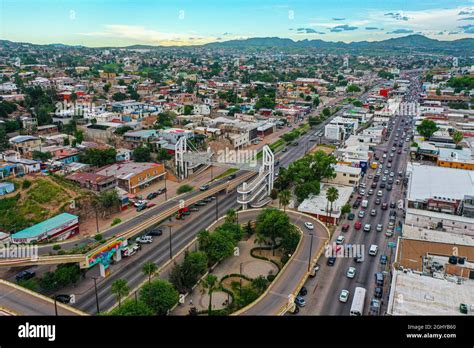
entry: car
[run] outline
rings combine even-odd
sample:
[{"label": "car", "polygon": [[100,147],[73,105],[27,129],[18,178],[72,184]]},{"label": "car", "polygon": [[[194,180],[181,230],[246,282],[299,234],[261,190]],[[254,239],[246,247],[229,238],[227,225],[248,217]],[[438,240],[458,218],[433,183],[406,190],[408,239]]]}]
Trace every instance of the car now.
[{"label": "car", "polygon": [[349,224],[343,224],[341,230],[343,232],[347,232],[349,230],[350,226]]},{"label": "car", "polygon": [[146,204],[141,204],[143,205],[138,206],[136,209],[137,212],[139,212],[144,210],[148,207],[147,206]]},{"label": "car", "polygon": [[53,297],[54,298],[56,299],[56,301],[66,304],[69,304],[71,302],[72,298],[72,296],[71,295],[63,294],[59,294]]},{"label": "car", "polygon": [[376,273],[375,274],[375,282],[377,286],[383,286],[384,282],[384,277],[383,273],[379,272],[378,272]]},{"label": "car", "polygon": [[203,201],[199,201],[194,204],[197,206],[205,206],[207,203]]},{"label": "car", "polygon": [[376,230],[377,232],[381,232],[383,229],[383,224],[377,224],[376,226]]},{"label": "car", "polygon": [[138,208],[140,206],[145,205],[149,202],[146,200],[138,200],[134,202],[134,206]]},{"label": "car", "polygon": [[307,229],[312,230],[314,229],[314,225],[310,222],[305,222],[304,224]]},{"label": "car", "polygon": [[145,236],[141,236],[137,238],[136,237],[136,242],[137,242],[141,244],[149,244],[153,242],[153,240],[152,236],[148,235],[143,235]]},{"label": "car", "polygon": [[166,192],[167,192],[167,188],[161,188],[156,191],[157,195],[160,195]]},{"label": "car", "polygon": [[295,299],[295,301],[296,305],[300,307],[304,307],[306,304],[306,303],[303,297],[301,296],[297,296]]},{"label": "car", "polygon": [[146,208],[151,208],[157,205],[155,204],[157,203],[150,202],[146,204]]},{"label": "car", "polygon": [[381,199],[380,198],[376,198],[375,203],[374,201],[375,205],[380,205],[381,203]]},{"label": "car", "polygon": [[403,177],[403,171],[399,171],[398,174],[399,177]]},{"label": "car", "polygon": [[354,257],[354,261],[357,263],[362,263],[364,260],[364,256],[361,254],[359,254]]},{"label": "car", "polygon": [[387,169],[384,170],[384,175],[385,175],[389,174],[389,170]]},{"label": "car", "polygon": [[378,190],[377,195],[378,197],[382,197],[383,193],[382,190]]},{"label": "car", "polygon": [[365,189],[361,188],[363,189],[359,189],[359,194],[363,196],[364,196],[366,192]]},{"label": "car", "polygon": [[34,271],[30,270],[24,270],[17,274],[15,278],[17,282],[28,280],[36,276],[36,274]]},{"label": "car", "polygon": [[203,199],[204,202],[209,203],[214,199],[211,197],[207,197]]},{"label": "car", "polygon": [[333,257],[328,257],[327,261],[327,265],[329,266],[333,266],[335,264],[336,258],[337,257],[335,257],[331,256]]},{"label": "car", "polygon": [[359,202],[361,201],[355,201],[352,206],[354,209],[358,209],[361,203]]},{"label": "car", "polygon": [[377,213],[376,209],[372,209],[370,213],[371,216],[376,216],[377,214]]},{"label": "car", "polygon": [[369,255],[374,256],[376,256],[378,251],[378,246],[374,244],[372,244],[369,249]]},{"label": "car", "polygon": [[232,174],[230,175],[229,175],[227,179],[228,181],[232,180],[236,178],[236,174]]},{"label": "car", "polygon": [[382,177],[382,182],[386,182],[387,181],[387,177],[385,176]]},{"label": "car", "polygon": [[391,203],[390,201],[390,208],[396,208],[396,203],[392,201]]},{"label": "car", "polygon": [[316,276],[316,274],[319,270],[320,268],[319,264],[316,264],[312,269],[309,276],[312,278]]},{"label": "car", "polygon": [[147,200],[150,200],[155,198],[159,195],[155,192],[153,192],[147,195]]},{"label": "car", "polygon": [[205,191],[209,189],[210,187],[210,185],[209,184],[205,184],[205,185],[200,186],[200,191]]},{"label": "car", "polygon": [[348,290],[343,289],[340,294],[339,299],[340,302],[345,303],[348,301],[350,293]]},{"label": "car", "polygon": [[390,164],[389,162],[387,165],[388,168],[391,168],[392,166],[391,162]]},{"label": "car", "polygon": [[376,287],[374,291],[374,297],[378,298],[382,298],[383,294],[383,290],[382,287]]},{"label": "car", "polygon": [[359,188],[366,188],[366,183],[363,182],[359,184]]},{"label": "car", "polygon": [[401,154],[402,152],[402,150],[400,148],[397,152],[397,154]]},{"label": "car", "polygon": [[381,255],[380,259],[380,263],[383,265],[384,265],[386,264],[388,259],[386,255]]},{"label": "car", "polygon": [[287,148],[286,147],[282,149],[283,154],[284,153],[287,152]]},{"label": "car", "polygon": [[364,218],[365,216],[365,212],[366,211],[363,210],[359,211],[358,216],[360,218]]},{"label": "car", "polygon": [[392,171],[393,172],[390,172],[389,176],[393,178],[395,175],[396,174]]},{"label": "car", "polygon": [[349,213],[348,216],[348,220],[354,220],[355,216],[355,214],[351,213]]},{"label": "car", "polygon": [[387,184],[387,191],[391,191],[393,187],[390,183],[388,186]]},{"label": "car", "polygon": [[354,225],[354,227],[356,230],[360,230],[362,226],[362,223],[360,221],[356,221]]},{"label": "car", "polygon": [[161,228],[156,228],[152,229],[149,233],[148,231],[147,235],[152,236],[160,236],[164,233],[163,232]]},{"label": "car", "polygon": [[346,276],[351,279],[353,279],[355,277],[356,273],[356,268],[354,267],[349,267],[346,273]]},{"label": "car", "polygon": [[373,189],[375,189],[377,186],[377,182],[373,181],[375,182],[372,182],[371,187]]},{"label": "car", "polygon": [[189,210],[189,211],[194,212],[198,212],[199,210],[199,208],[192,206],[194,207],[190,207]]},{"label": "car", "polygon": [[305,296],[307,295],[307,291],[306,287],[303,286],[300,291],[299,294],[299,296]]},{"label": "car", "polygon": [[370,173],[367,177],[369,178],[367,179],[372,179],[373,177],[372,173],[371,175]]},{"label": "car", "polygon": [[336,244],[339,245],[343,244],[344,243],[345,237],[343,235],[339,235],[336,240]]},{"label": "car", "polygon": [[365,224],[364,227],[364,232],[370,232],[371,230],[371,224]]},{"label": "car", "polygon": [[389,177],[387,183],[388,184],[390,185],[393,184],[393,178]]},{"label": "car", "polygon": [[382,189],[386,187],[386,183],[385,182],[381,182],[380,187],[381,189],[382,187]]}]

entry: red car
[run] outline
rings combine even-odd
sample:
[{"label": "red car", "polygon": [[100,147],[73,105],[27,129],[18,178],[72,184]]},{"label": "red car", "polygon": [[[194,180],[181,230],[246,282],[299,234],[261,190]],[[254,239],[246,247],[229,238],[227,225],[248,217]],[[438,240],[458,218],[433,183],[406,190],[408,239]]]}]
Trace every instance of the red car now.
[{"label": "red car", "polygon": [[350,225],[348,224],[344,224],[342,227],[342,232],[347,232],[349,229]]},{"label": "red car", "polygon": [[356,221],[354,225],[354,227],[356,230],[360,230],[362,227],[362,223],[360,221]]},{"label": "red car", "polygon": [[381,208],[383,210],[387,210],[388,206],[388,204],[386,203],[382,203]]}]

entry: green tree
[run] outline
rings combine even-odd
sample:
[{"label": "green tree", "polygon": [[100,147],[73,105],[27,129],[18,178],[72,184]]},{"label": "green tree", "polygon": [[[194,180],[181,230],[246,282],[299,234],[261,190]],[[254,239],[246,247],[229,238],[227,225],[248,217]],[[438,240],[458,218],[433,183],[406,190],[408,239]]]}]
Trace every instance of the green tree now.
[{"label": "green tree", "polygon": [[428,119],[424,119],[417,127],[417,130],[419,134],[420,134],[427,139],[428,139],[439,129],[434,121]]},{"label": "green tree", "polygon": [[322,115],[325,117],[329,117],[331,114],[331,110],[328,108],[324,108],[322,111]]},{"label": "green tree", "polygon": [[76,131],[74,135],[77,144],[81,144],[83,142],[84,138],[84,132],[81,130],[76,130]]},{"label": "green tree", "polygon": [[80,162],[85,163],[98,167],[102,167],[116,162],[116,157],[117,153],[115,149],[116,148],[98,149],[94,148],[90,148],[80,155]]},{"label": "green tree", "polygon": [[284,211],[286,212],[286,208],[290,202],[291,197],[291,193],[290,190],[286,189],[279,192],[279,204],[284,207]]},{"label": "green tree", "polygon": [[226,213],[225,222],[232,224],[236,224],[237,222],[237,214],[235,210],[233,209],[229,209]]},{"label": "green tree", "polygon": [[160,148],[157,153],[157,159],[159,162],[163,162],[172,159],[173,157],[166,149]]},{"label": "green tree", "polygon": [[348,86],[346,90],[349,94],[350,93],[360,92],[362,90],[356,85],[352,84]]},{"label": "green tree", "polygon": [[158,315],[164,315],[168,314],[169,310],[178,302],[179,298],[179,293],[173,288],[172,284],[165,280],[157,279],[150,283],[146,284],[141,288],[140,293],[140,300],[142,301]]},{"label": "green tree", "polygon": [[122,101],[127,99],[127,95],[121,92],[116,92],[118,93],[113,94],[112,99],[115,101]]},{"label": "green tree", "polygon": [[178,193],[176,194],[181,194],[192,191],[193,189],[194,188],[190,185],[187,184],[179,186],[176,192]]},{"label": "green tree", "polygon": [[288,215],[280,210],[272,208],[267,208],[262,211],[257,217],[256,226],[256,231],[257,235],[263,236],[271,240],[273,248],[275,247],[278,239],[283,237],[287,232],[290,228],[291,224]]},{"label": "green tree", "polygon": [[129,288],[125,279],[116,279],[111,285],[111,290],[112,294],[114,294],[119,303],[119,309],[121,305],[122,298],[128,295],[129,293]]},{"label": "green tree", "polygon": [[155,263],[150,261],[145,263],[142,268],[142,272],[147,276],[148,276],[149,283],[151,283],[151,278],[156,272],[158,268],[156,264]]},{"label": "green tree", "polygon": [[329,187],[326,193],[326,197],[330,205],[329,213],[328,218],[332,216],[333,207],[333,203],[339,198],[339,194],[337,188],[333,187]]},{"label": "green tree", "polygon": [[341,209],[341,214],[344,215],[349,214],[351,211],[351,205],[347,203],[343,205]]},{"label": "green tree", "polygon": [[452,136],[453,141],[455,142],[456,146],[460,144],[459,143],[463,140],[463,133],[459,131],[455,131]]},{"label": "green tree", "polygon": [[43,162],[47,161],[47,160],[52,158],[52,157],[51,153],[47,152],[42,152],[37,150],[33,150],[32,153],[32,158],[39,161]]},{"label": "green tree", "polygon": [[209,296],[208,315],[210,316],[212,312],[212,295],[214,291],[218,289],[219,284],[218,283],[218,278],[214,275],[210,274],[209,273],[205,279],[204,279],[202,283],[203,293],[207,292]]},{"label": "green tree", "polygon": [[110,315],[115,316],[151,316],[154,314],[153,310],[146,305],[143,301],[127,300],[120,306],[116,308],[110,312]]},{"label": "green tree", "polygon": [[143,146],[136,148],[133,152],[133,157],[136,162],[150,162],[151,160],[151,153],[149,148],[145,146]]}]

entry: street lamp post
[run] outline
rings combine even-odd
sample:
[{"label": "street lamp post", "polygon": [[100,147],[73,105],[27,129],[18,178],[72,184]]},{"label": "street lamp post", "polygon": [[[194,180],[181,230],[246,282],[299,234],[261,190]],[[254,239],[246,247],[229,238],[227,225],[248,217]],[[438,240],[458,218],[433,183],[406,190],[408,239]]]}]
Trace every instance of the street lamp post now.
[{"label": "street lamp post", "polygon": [[312,252],[313,238],[313,234],[311,234],[310,247],[309,253],[308,266],[308,272],[310,271],[311,261]]},{"label": "street lamp post", "polygon": [[57,296],[55,294],[54,298],[55,314],[57,317],[58,315],[57,300]]},{"label": "street lamp post", "polygon": [[96,304],[97,313],[100,313],[99,302],[97,286],[97,278],[95,277],[93,277],[94,283],[95,292]]}]

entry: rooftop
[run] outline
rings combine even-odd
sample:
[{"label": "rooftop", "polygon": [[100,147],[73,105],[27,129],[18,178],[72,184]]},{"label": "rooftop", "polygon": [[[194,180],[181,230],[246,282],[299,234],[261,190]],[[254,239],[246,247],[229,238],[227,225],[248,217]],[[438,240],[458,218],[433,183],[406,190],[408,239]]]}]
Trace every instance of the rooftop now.
[{"label": "rooftop", "polygon": [[407,199],[411,201],[423,201],[431,198],[452,199],[462,200],[465,195],[474,195],[474,172],[466,170],[450,168],[421,165],[414,163],[411,168],[410,180]]},{"label": "rooftop", "polygon": [[468,307],[474,305],[474,280],[466,280],[461,284],[442,279],[421,275],[417,273],[398,271],[394,271],[394,275],[388,308],[388,312],[393,315],[461,315],[459,308],[461,303],[465,303]]},{"label": "rooftop", "polygon": [[404,224],[403,227],[403,237],[407,239],[435,242],[436,243],[444,243],[456,245],[474,246],[474,237],[469,235],[464,235],[455,233],[451,233],[444,231],[433,230]]},{"label": "rooftop", "polygon": [[155,167],[158,169],[163,168],[163,166],[159,164],[153,163],[145,163],[147,162],[142,163],[130,161],[131,162],[117,163],[113,164],[109,166],[103,168],[97,172],[97,174],[107,176],[113,175],[119,179],[127,180],[131,177],[139,174],[143,172],[148,169]]},{"label": "rooftop", "polygon": [[12,235],[15,239],[24,238],[30,238],[39,236],[42,234],[47,232],[78,219],[78,216],[67,213],[62,213],[42,222],[27,228]]},{"label": "rooftop", "polygon": [[321,190],[319,195],[313,196],[304,200],[298,207],[298,211],[316,215],[327,215],[327,210],[328,202],[326,196],[327,189],[330,187],[334,187],[337,188],[339,195],[338,199],[333,203],[333,211],[331,216],[337,218],[341,215],[341,207],[348,202],[353,191],[353,187],[339,185],[325,184],[321,184]]}]

